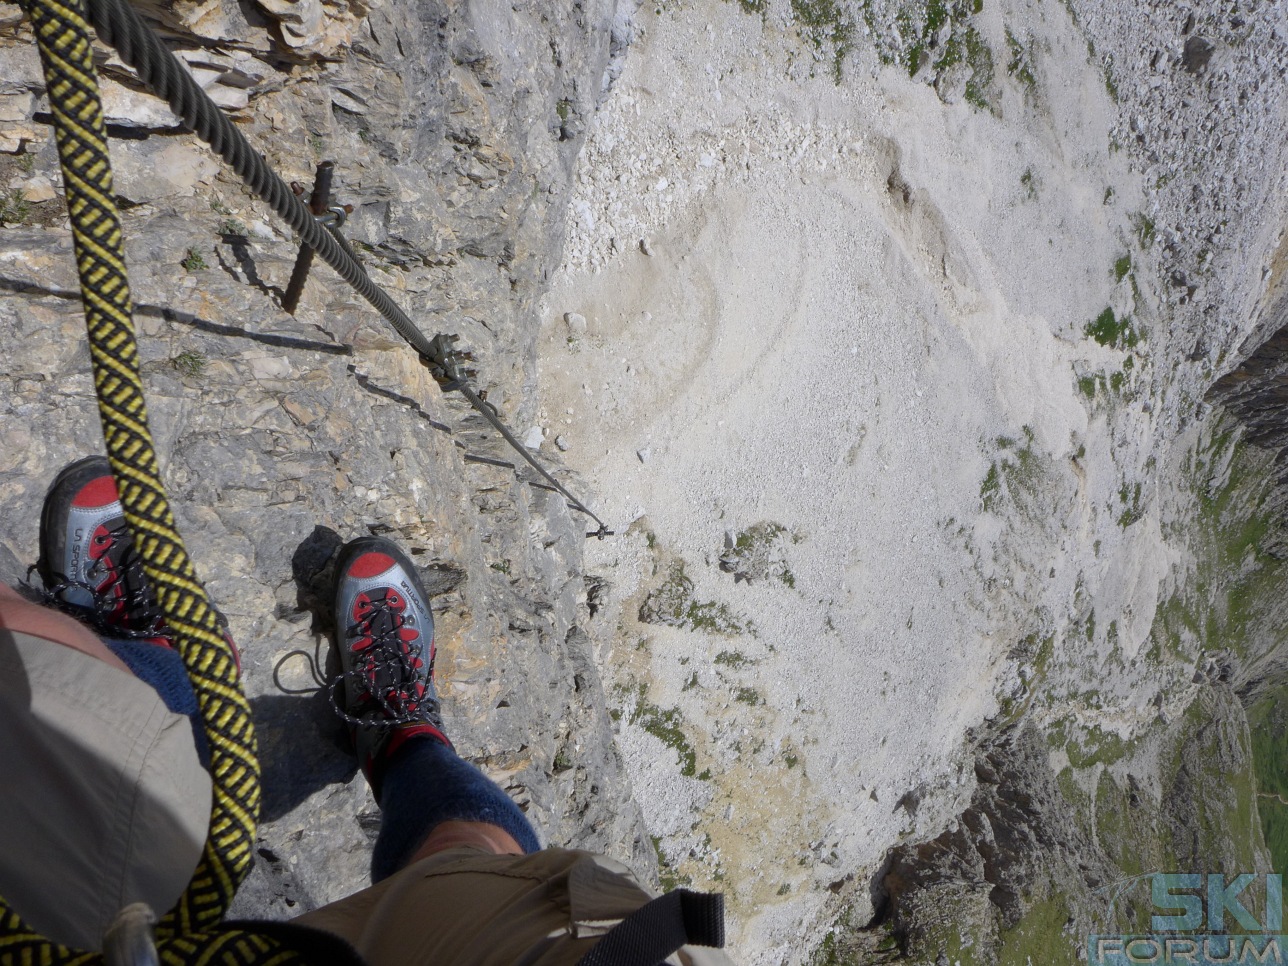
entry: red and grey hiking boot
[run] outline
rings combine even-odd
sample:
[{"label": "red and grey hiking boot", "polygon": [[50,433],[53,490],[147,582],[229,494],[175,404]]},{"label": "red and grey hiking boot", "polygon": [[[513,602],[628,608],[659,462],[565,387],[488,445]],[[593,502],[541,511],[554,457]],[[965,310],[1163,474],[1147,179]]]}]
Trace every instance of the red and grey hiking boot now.
[{"label": "red and grey hiking boot", "polygon": [[[172,647],[172,638],[126,523],[116,486],[107,458],[95,455],[70,464],[57,475],[46,496],[41,517],[39,558],[36,566],[49,602],[91,626],[100,636],[110,639],[139,639],[162,646]],[[240,654],[227,629],[227,620],[216,610],[216,618],[240,673]]]},{"label": "red and grey hiking boot", "polygon": [[106,457],[90,456],[62,469],[47,493],[42,511],[40,531],[40,556],[36,566],[49,597],[108,637],[155,638],[164,643],[168,633],[139,558],[134,549],[132,535],[126,523],[115,483]]},{"label": "red and grey hiking boot", "polygon": [[413,735],[428,735],[450,746],[442,725],[439,702],[433,685],[434,627],[428,597],[412,563],[393,542],[376,536],[353,540],[342,549],[336,565],[335,618],[342,674],[336,685],[344,685],[342,700],[332,686],[332,701],[338,714],[351,726],[360,764],[378,795],[379,765],[400,745]]}]

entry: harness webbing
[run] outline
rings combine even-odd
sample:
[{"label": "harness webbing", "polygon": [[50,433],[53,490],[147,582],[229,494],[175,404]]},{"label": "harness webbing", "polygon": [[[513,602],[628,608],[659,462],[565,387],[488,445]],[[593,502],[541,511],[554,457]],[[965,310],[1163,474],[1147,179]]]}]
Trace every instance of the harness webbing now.
[{"label": "harness webbing", "polygon": [[[208,839],[201,860],[177,906],[158,926],[161,962],[286,962],[295,956],[268,939],[248,933],[221,933],[217,938],[198,935],[218,925],[249,868],[260,801],[259,772],[252,719],[232,653],[181,541],[163,486],[147,420],[125,268],[120,221],[114,200],[104,124],[87,20],[76,0],[24,0],[24,7],[33,24],[47,84],[71,222],[100,416],[108,455],[126,518],[144,567],[196,693],[211,754],[213,797]],[[96,962],[99,956],[68,949],[36,934],[0,898],[0,961],[48,964]]]}]

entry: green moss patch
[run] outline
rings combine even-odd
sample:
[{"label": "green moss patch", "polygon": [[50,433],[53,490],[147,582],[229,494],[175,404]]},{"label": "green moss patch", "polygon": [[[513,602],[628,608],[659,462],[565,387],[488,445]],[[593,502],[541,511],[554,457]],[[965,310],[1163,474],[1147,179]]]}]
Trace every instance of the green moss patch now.
[{"label": "green moss patch", "polygon": [[1085,327],[1084,332],[1102,346],[1123,349],[1135,348],[1139,341],[1139,336],[1133,325],[1132,317],[1118,318],[1112,308],[1107,307],[1096,319]]},{"label": "green moss patch", "polygon": [[1249,710],[1249,721],[1254,767],[1258,792],[1258,809],[1266,845],[1272,857],[1272,866],[1277,870],[1288,869],[1288,686],[1271,692]]},{"label": "green moss patch", "polygon": [[1025,44],[1014,34],[1008,25],[1005,31],[1009,60],[1006,68],[1008,75],[1014,77],[1031,94],[1036,88],[1036,78],[1033,68],[1032,40]]},{"label": "green moss patch", "polygon": [[[1186,470],[1199,507],[1198,519],[1190,540],[1194,564],[1185,586],[1160,607],[1161,620],[1155,622],[1153,646],[1161,653],[1169,649],[1192,661],[1200,649],[1228,649],[1243,659],[1250,659],[1253,634],[1272,639],[1288,633],[1282,620],[1267,626],[1273,604],[1279,600],[1288,574],[1285,561],[1271,546],[1282,530],[1271,506],[1273,480],[1265,453],[1238,443],[1228,433],[1216,435],[1206,452],[1200,453]],[[1229,470],[1218,486],[1211,476],[1228,460]]]},{"label": "green moss patch", "polygon": [[699,601],[695,599],[693,582],[685,573],[683,561],[673,565],[665,581],[647,597],[639,612],[639,619],[644,622],[730,635],[755,632],[750,622],[738,619],[725,604],[712,601]]},{"label": "green moss patch", "polygon": [[842,78],[842,67],[844,59],[853,47],[854,23],[846,6],[834,0],[791,0],[791,9],[802,38],[814,48],[816,56],[823,60],[830,57],[831,71],[834,80],[838,85]]},{"label": "green moss patch", "polygon": [[[983,0],[930,0],[923,5],[916,3],[905,4],[896,18],[900,37],[913,39],[900,58],[910,76],[915,76],[928,66],[934,73],[939,74],[960,64],[964,64],[971,69],[965,92],[965,100],[977,109],[990,110],[988,93],[993,84],[994,66],[992,50],[969,18],[983,10]],[[947,38],[940,41],[944,26],[951,26]]]},{"label": "green moss patch", "polygon": [[725,547],[720,557],[720,570],[734,575],[735,582],[762,580],[772,580],[794,590],[796,579],[786,560],[787,547],[801,540],[783,525],[773,522],[760,522],[744,530],[726,536]]},{"label": "green moss patch", "polygon": [[1034,436],[1031,429],[1025,426],[1023,443],[1006,437],[998,437],[997,444],[999,451],[980,486],[981,507],[987,512],[1002,512],[1008,499],[1018,510],[1030,512],[1036,509],[1035,499],[1040,489],[1042,480],[1049,468],[1049,460],[1034,449]]},{"label": "green moss patch", "polygon": [[1068,903],[1059,895],[1033,904],[1019,923],[1012,928],[1002,931],[997,966],[1024,966],[1076,961],[1076,947],[1085,942],[1085,937],[1068,934],[1065,930],[1069,917]]},{"label": "green moss patch", "polygon": [[[627,717],[627,721],[642,728],[678,753],[681,766],[681,774],[686,777],[709,777],[709,773],[699,776],[696,767],[696,752],[686,736],[686,722],[679,708],[663,709],[647,700],[647,686],[641,683],[637,687],[634,705]],[[620,710],[614,720],[619,720],[621,716]]]}]

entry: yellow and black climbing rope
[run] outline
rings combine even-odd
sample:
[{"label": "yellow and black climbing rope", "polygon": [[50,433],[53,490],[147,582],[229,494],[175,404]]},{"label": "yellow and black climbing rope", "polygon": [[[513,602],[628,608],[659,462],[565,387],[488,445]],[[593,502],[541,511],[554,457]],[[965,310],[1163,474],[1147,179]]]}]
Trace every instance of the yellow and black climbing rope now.
[{"label": "yellow and black climbing rope", "polygon": [[[464,379],[448,335],[429,339],[369,276],[344,244],[332,235],[269,167],[128,4],[118,0],[20,0],[33,25],[47,85],[70,216],[100,415],[108,456],[138,553],[193,685],[210,749],[214,792],[208,838],[201,861],[181,899],[156,927],[158,961],[173,966],[193,964],[282,964],[318,960],[317,951],[333,942],[281,924],[220,924],[250,865],[260,796],[255,734],[233,654],[184,548],[165,493],[147,419],[121,234],[89,29],[91,22],[100,36],[207,143],[329,264],[394,326],[434,374],[445,391],[457,389],[571,505],[599,523],[598,537],[610,533],[601,521],[533,458]],[[102,955],[68,948],[37,934],[0,897],[0,962],[47,965],[101,963]],[[326,948],[325,961],[351,961],[352,950]]]},{"label": "yellow and black climbing rope", "polygon": [[[164,490],[149,428],[139,369],[119,216],[114,200],[104,124],[88,26],[79,4],[57,0],[30,0],[24,5],[34,27],[46,80],[71,221],[102,429],[125,516],[146,572],[194,687],[210,749],[214,792],[208,839],[202,858],[178,905],[158,924],[162,962],[260,962],[277,944],[257,937],[231,935],[208,941],[201,934],[219,924],[250,864],[260,799],[256,742],[248,704],[241,689],[235,659],[184,548]],[[46,964],[94,962],[98,957],[55,944],[28,929],[17,914],[0,899],[0,960]]]}]

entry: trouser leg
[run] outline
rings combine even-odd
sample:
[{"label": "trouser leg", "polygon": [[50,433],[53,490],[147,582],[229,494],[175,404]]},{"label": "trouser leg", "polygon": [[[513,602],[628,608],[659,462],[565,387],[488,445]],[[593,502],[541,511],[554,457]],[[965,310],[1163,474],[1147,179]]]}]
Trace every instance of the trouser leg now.
[{"label": "trouser leg", "polygon": [[534,828],[506,793],[474,766],[460,758],[451,748],[429,735],[418,735],[404,742],[391,755],[384,769],[380,797],[382,824],[372,857],[372,881],[379,881],[404,867],[437,826],[445,822],[476,822],[496,826],[512,836],[526,854],[541,849]]}]

